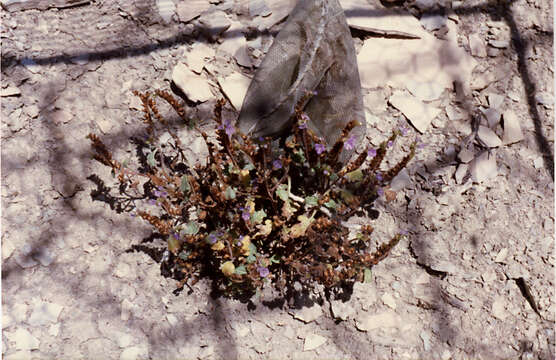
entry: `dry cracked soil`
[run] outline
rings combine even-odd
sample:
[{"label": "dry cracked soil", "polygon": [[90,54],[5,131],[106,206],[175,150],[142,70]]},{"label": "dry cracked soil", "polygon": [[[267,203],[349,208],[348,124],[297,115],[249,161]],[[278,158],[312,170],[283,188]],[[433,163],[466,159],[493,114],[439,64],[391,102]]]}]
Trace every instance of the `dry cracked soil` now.
[{"label": "dry cracked soil", "polygon": [[[378,200],[379,218],[372,221],[377,241],[404,230],[410,234],[373,270],[370,283],[357,283],[349,293],[330,295],[319,288],[288,301],[256,300],[251,303],[211,295],[211,282],[206,279],[175,295],[176,281],[162,276],[160,259],[139,245],[149,245],[150,227],[139,219],[111,210],[109,204],[90,194],[97,186],[87,178],[97,174],[111,186],[115,183],[108,170],[92,160],[87,133],[98,133],[121,160],[134,154],[129,139],[142,133],[140,106],[132,90],[174,89],[188,99],[188,115],[208,127],[215,100],[227,97],[226,115],[234,120],[248,84],[294,3],[290,0],[126,0],[68,1],[2,1],[1,172],[2,210],[2,356],[6,359],[453,359],[554,359],[554,115],[553,9],[551,0],[489,0],[341,1],[355,42],[367,117],[367,140],[376,145],[397,126],[404,126],[423,143],[411,165],[393,182],[389,197]],[[192,162],[207,155],[197,136],[177,120],[173,124],[186,141]],[[371,221],[356,217],[354,225]]]}]

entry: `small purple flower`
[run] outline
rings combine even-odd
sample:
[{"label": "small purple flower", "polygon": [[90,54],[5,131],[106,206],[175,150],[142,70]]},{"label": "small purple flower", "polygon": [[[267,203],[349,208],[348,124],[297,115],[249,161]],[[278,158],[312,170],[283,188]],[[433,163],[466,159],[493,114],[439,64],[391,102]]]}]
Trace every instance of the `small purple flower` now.
[{"label": "small purple flower", "polygon": [[372,148],[370,149],[369,149],[367,154],[368,156],[368,157],[372,158],[376,156],[377,154],[377,153],[376,149]]},{"label": "small purple flower", "polygon": [[259,143],[260,142],[264,142],[264,138],[261,136],[259,137],[258,138]]},{"label": "small purple flower", "polygon": [[211,244],[212,244],[216,243],[218,239],[215,233],[210,233],[207,238],[208,242]]},{"label": "small purple flower", "polygon": [[154,199],[149,199],[148,202],[148,204],[152,205],[156,205],[157,201]]},{"label": "small purple flower", "polygon": [[378,188],[377,191],[378,196],[382,196],[384,195],[384,191],[383,188]]},{"label": "small purple flower", "polygon": [[325,146],[323,144],[317,143],[315,145],[315,150],[318,155],[322,154],[325,150]]},{"label": "small purple flower", "polygon": [[408,134],[408,130],[405,126],[401,126],[403,127],[400,127],[400,131],[402,136],[407,136]]},{"label": "small purple flower", "polygon": [[328,176],[329,174],[329,173],[326,169],[325,171],[324,169],[323,174]]},{"label": "small purple flower", "polygon": [[231,121],[232,120],[226,120],[224,121],[224,125],[225,133],[229,136],[227,137],[231,137],[235,132],[235,129]]},{"label": "small purple flower", "polygon": [[131,217],[135,217],[138,215],[134,212],[131,212],[130,215]]},{"label": "small purple flower", "polygon": [[422,150],[425,146],[425,144],[421,142],[420,141],[417,145],[417,149]]},{"label": "small purple flower", "polygon": [[405,230],[401,230],[400,233],[400,235],[405,236],[407,236],[409,234],[407,230],[403,229]]},{"label": "small purple flower", "polygon": [[355,143],[356,139],[354,135],[353,135],[344,143],[344,147],[346,150],[350,150],[354,149],[355,145]]},{"label": "small purple flower", "polygon": [[383,177],[381,173],[379,172],[378,172],[375,174],[376,180],[381,181],[383,180]]},{"label": "small purple flower", "polygon": [[175,239],[178,240],[180,239],[179,233],[175,232],[172,233],[174,234],[172,234]]},{"label": "small purple flower", "polygon": [[275,159],[277,160],[274,160],[272,164],[273,168],[273,169],[277,170],[282,168],[282,163],[279,159]]},{"label": "small purple flower", "polygon": [[158,189],[153,190],[153,194],[157,197],[159,198],[161,197],[165,197],[169,194],[165,191],[164,192],[162,187],[158,187]]},{"label": "small purple flower", "polygon": [[391,148],[393,145],[393,140],[392,142],[391,140],[387,142],[387,147]]},{"label": "small purple flower", "polygon": [[259,274],[262,278],[266,278],[269,274],[269,269],[265,267],[257,267]]},{"label": "small purple flower", "polygon": [[309,116],[305,113],[302,113],[300,117],[301,117],[301,120],[305,123],[306,123],[310,120]]},{"label": "small purple flower", "polygon": [[247,222],[248,220],[249,222],[250,216],[250,212],[248,210],[244,210],[242,213],[242,219]]}]

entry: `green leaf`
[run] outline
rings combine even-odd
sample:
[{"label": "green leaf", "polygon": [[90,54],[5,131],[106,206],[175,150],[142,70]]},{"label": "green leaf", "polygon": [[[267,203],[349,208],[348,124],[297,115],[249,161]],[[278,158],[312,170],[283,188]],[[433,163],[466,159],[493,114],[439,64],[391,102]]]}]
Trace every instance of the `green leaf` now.
[{"label": "green leaf", "polygon": [[269,259],[271,263],[276,263],[277,265],[280,261],[280,260],[276,258],[276,255],[272,255],[271,259],[270,257]]},{"label": "green leaf", "polygon": [[185,194],[189,192],[190,190],[190,185],[188,179],[187,180],[187,175],[183,175],[181,179],[180,190]]},{"label": "green leaf", "polygon": [[183,229],[184,234],[189,235],[193,235],[197,234],[199,230],[199,225],[195,222],[191,221],[189,222],[188,222],[184,230]]},{"label": "green leaf", "polygon": [[330,176],[330,181],[333,182],[337,180],[338,179],[338,175],[335,173],[331,173]]},{"label": "green leaf", "polygon": [[256,257],[253,255],[249,255],[246,259],[247,263],[250,264],[256,261]]},{"label": "green leaf", "polygon": [[371,278],[372,274],[370,269],[369,268],[365,268],[364,271],[364,277],[363,282],[365,283],[369,283],[371,282]]},{"label": "green leaf", "polygon": [[191,252],[183,250],[185,251],[181,251],[178,256],[181,259],[185,261],[186,260],[187,260],[190,254],[190,253]]},{"label": "green leaf", "polygon": [[130,161],[130,159],[129,158],[125,159],[122,163],[122,167],[124,168],[128,168],[127,167]]},{"label": "green leaf", "polygon": [[257,254],[257,249],[255,245],[251,242],[249,244],[249,256],[253,256]]},{"label": "green leaf", "polygon": [[325,206],[331,209],[335,209],[337,205],[337,204],[334,200],[330,199],[328,202],[324,203]]},{"label": "green leaf", "polygon": [[232,200],[236,198],[236,192],[233,187],[231,187],[229,186],[226,190],[224,194],[225,199],[228,200]]},{"label": "green leaf", "polygon": [[174,254],[176,254],[179,249],[181,245],[179,240],[177,239],[172,235],[171,234],[168,238],[167,242],[168,250]]},{"label": "green leaf", "polygon": [[147,162],[149,166],[153,167],[157,166],[156,165],[155,155],[158,150],[159,149],[156,149],[150,153],[147,157]]},{"label": "green leaf", "polygon": [[247,271],[244,265],[243,265],[236,267],[234,273],[239,275],[243,275],[247,274]]},{"label": "green leaf", "polygon": [[355,170],[346,174],[347,179],[352,182],[361,181],[363,180],[363,173],[361,169],[356,169],[358,170]]},{"label": "green leaf", "polygon": [[318,204],[318,198],[315,196],[309,196],[305,198],[305,204],[308,206],[317,206]]},{"label": "green leaf", "polygon": [[282,201],[287,202],[289,197],[289,193],[286,184],[282,184],[278,186],[276,190],[276,194]]},{"label": "green leaf", "polygon": [[264,219],[266,215],[265,211],[263,210],[258,210],[260,211],[256,211],[252,214],[250,219],[252,223],[257,224],[261,224]]}]

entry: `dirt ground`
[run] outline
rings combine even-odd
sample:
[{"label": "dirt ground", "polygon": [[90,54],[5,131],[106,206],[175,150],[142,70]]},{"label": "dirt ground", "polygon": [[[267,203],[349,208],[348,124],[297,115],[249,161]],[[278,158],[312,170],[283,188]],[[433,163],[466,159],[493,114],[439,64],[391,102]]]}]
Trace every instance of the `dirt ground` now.
[{"label": "dirt ground", "polygon": [[[96,173],[110,185],[115,183],[108,170],[92,160],[87,133],[98,133],[121,160],[133,154],[129,138],[142,132],[140,108],[131,90],[170,89],[173,67],[196,49],[202,52],[201,78],[209,84],[211,99],[190,106],[189,113],[202,124],[210,118],[215,99],[224,96],[235,102],[235,87],[226,88],[221,80],[235,74],[252,75],[280,26],[281,13],[292,1],[196,0],[183,4],[179,0],[109,1],[98,0],[74,7],[1,12],[2,66],[1,110],[2,268],[2,356],[6,359],[221,359],[554,359],[555,349],[553,105],[554,101],[553,2],[540,0],[494,1],[417,0],[413,2],[384,2],[388,11],[399,9],[405,18],[421,24],[421,39],[429,39],[430,48],[389,32],[353,32],[364,90],[370,142],[384,139],[393,127],[403,124],[426,145],[409,165],[406,178],[398,178],[395,201],[378,200],[379,219],[373,221],[378,241],[404,229],[410,233],[383,262],[372,269],[372,282],[355,284],[352,292],[335,299],[318,289],[287,302],[273,301],[271,297],[248,304],[236,300],[210,296],[210,281],[206,279],[175,295],[176,281],[162,276],[160,262],[137,245],[162,246],[143,242],[150,235],[149,226],[136,218],[112,211],[109,205],[90,196],[96,185],[86,178]],[[409,52],[436,48],[440,53],[421,53],[431,59],[396,75],[381,71],[381,66],[395,63]],[[428,64],[447,69],[441,50],[450,44],[455,66],[429,76],[430,94],[418,86]],[[377,2],[359,0],[359,10],[346,14],[362,21],[378,21]],[[175,123],[190,142],[191,157],[203,157],[194,134]],[[454,88],[436,87],[444,74],[462,76]],[[237,38],[248,53],[229,52],[224,44]],[[219,33],[216,12],[232,23],[229,29]],[[474,138],[472,117],[480,120],[479,136]],[[198,7],[209,14],[187,19]],[[400,43],[392,52],[376,50]],[[429,123],[421,124],[422,114],[429,116]]]}]

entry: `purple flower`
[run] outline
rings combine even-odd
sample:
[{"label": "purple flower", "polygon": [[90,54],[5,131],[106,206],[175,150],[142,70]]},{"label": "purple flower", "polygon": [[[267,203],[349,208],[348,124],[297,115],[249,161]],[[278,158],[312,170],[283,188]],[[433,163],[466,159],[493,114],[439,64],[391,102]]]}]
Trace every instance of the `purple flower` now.
[{"label": "purple flower", "polygon": [[355,143],[356,139],[354,135],[353,135],[344,143],[344,147],[346,150],[350,150],[354,149],[355,145]]},{"label": "purple flower", "polygon": [[259,137],[258,138],[259,143],[260,142],[264,142],[264,138],[261,136]]},{"label": "purple flower", "polygon": [[282,162],[278,159],[277,159],[273,161],[272,165],[275,170],[281,169],[282,167]]},{"label": "purple flower", "polygon": [[230,137],[235,133],[235,129],[232,123],[231,124],[231,120],[224,120],[224,124],[225,133]]},{"label": "purple flower", "polygon": [[382,196],[384,195],[384,191],[383,188],[378,188],[377,191],[378,196]]},{"label": "purple flower", "polygon": [[149,201],[148,199],[148,204],[152,205],[156,205],[157,201],[154,199],[150,199]]},{"label": "purple flower", "polygon": [[379,172],[378,171],[375,175],[375,177],[378,181],[382,181],[383,179],[382,174]]},{"label": "purple flower", "polygon": [[403,127],[400,127],[400,131],[402,136],[407,136],[408,132],[408,130],[405,126],[401,126]]},{"label": "purple flower", "polygon": [[368,157],[372,158],[376,156],[377,154],[377,153],[376,149],[372,148],[370,149],[369,149],[367,154],[368,156]]},{"label": "purple flower", "polygon": [[392,142],[391,140],[387,142],[387,147],[389,147],[389,148],[393,146],[393,140]]},{"label": "purple flower", "polygon": [[244,210],[242,213],[242,219],[247,222],[248,220],[249,222],[250,216],[250,212],[248,210]]},{"label": "purple flower", "polygon": [[322,154],[325,150],[325,146],[323,144],[317,143],[315,145],[315,150],[318,155]]},{"label": "purple flower", "polygon": [[420,141],[417,145],[417,149],[422,150],[425,146],[425,144],[421,142]]},{"label": "purple flower", "polygon": [[409,234],[407,230],[403,229],[405,230],[401,230],[400,233],[400,235],[405,236],[407,236]]},{"label": "purple flower", "polygon": [[158,187],[158,189],[153,190],[153,194],[157,197],[165,197],[169,194],[165,191],[164,192],[162,187]]},{"label": "purple flower", "polygon": [[259,273],[260,276],[264,278],[268,276],[269,275],[269,271],[268,268],[264,267],[257,267],[257,269]]},{"label": "purple flower", "polygon": [[325,175],[329,175],[329,172],[326,170],[324,170],[323,173]]},{"label": "purple flower", "polygon": [[207,238],[207,241],[211,244],[212,244],[216,243],[218,239],[216,234],[214,233],[210,233]]},{"label": "purple flower", "polygon": [[179,240],[180,236],[179,238],[179,233],[175,232],[172,233],[174,234],[172,234],[175,239],[178,240]]},{"label": "purple flower", "polygon": [[131,217],[135,217],[138,215],[134,212],[131,212],[130,215]]}]

